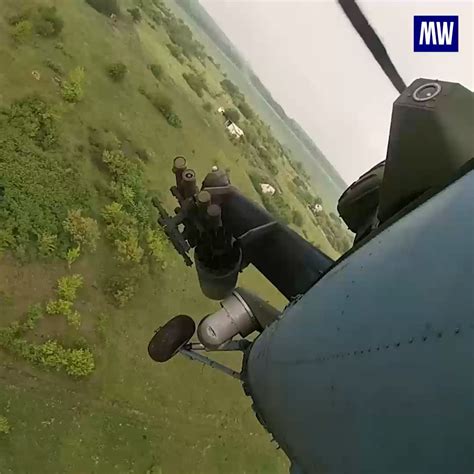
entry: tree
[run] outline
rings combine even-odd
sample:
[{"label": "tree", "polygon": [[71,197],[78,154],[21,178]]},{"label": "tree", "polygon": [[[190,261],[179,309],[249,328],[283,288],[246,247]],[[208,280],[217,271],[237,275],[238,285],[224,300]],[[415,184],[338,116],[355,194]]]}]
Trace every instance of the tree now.
[{"label": "tree", "polygon": [[131,16],[134,22],[139,23],[142,19],[142,15],[141,10],[137,7],[133,7],[135,8],[130,8],[127,10],[128,12]]},{"label": "tree", "polygon": [[113,14],[116,15],[120,14],[120,9],[118,5],[118,0],[85,0],[88,4],[100,13],[109,16]]},{"label": "tree", "polygon": [[302,215],[299,211],[294,209],[292,212],[292,220],[295,225],[299,227],[302,227],[303,223],[303,219]]},{"label": "tree", "polygon": [[235,123],[237,123],[240,119],[240,115],[237,109],[231,108],[225,110],[225,114],[226,118],[230,120]]},{"label": "tree", "polygon": [[117,62],[119,63],[115,63],[108,66],[107,72],[109,76],[113,81],[118,82],[122,82],[127,74],[128,70],[127,66],[121,62]]},{"label": "tree", "polygon": [[246,119],[251,120],[254,118],[255,114],[253,110],[246,101],[244,101],[240,103],[238,107],[239,109],[242,114]]}]

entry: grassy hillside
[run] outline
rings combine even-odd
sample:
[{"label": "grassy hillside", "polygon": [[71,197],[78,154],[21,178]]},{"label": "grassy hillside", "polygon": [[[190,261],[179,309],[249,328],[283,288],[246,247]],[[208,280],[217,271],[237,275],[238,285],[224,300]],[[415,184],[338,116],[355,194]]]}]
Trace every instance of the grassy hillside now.
[{"label": "grassy hillside", "polygon": [[[336,256],[333,224],[319,222],[305,205],[316,196],[303,172],[294,165],[258,115],[241,122],[255,142],[232,143],[224,129],[218,106],[235,107],[234,98],[222,88],[223,74],[192,35],[160,1],[120,1],[116,19],[103,14],[89,4],[114,6],[114,1],[1,0],[0,25],[0,358],[0,473],[28,474],[33,473],[275,473],[288,471],[286,458],[272,446],[268,435],[258,423],[238,382],[179,358],[166,365],[156,365],[147,357],[146,346],[155,328],[176,314],[189,314],[198,320],[218,306],[201,296],[193,269],[187,269],[170,247],[156,223],[156,214],[149,202],[157,193],[171,210],[175,204],[167,191],[172,184],[171,159],[183,153],[202,178],[214,163],[229,171],[232,181],[247,195],[261,201],[251,179],[271,180],[279,188],[278,200],[265,205],[329,254]],[[280,308],[285,299],[250,267],[241,278],[241,285],[255,290]],[[226,354],[221,359],[238,368],[239,360]]]}]

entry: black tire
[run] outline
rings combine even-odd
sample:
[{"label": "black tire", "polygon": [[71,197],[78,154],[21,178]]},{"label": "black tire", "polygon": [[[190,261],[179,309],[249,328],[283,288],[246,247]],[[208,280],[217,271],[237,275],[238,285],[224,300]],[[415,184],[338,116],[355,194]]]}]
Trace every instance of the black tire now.
[{"label": "black tire", "polygon": [[153,360],[161,363],[170,360],[178,351],[182,347],[191,339],[195,332],[196,326],[192,318],[186,315],[179,315],[170,320],[165,325],[158,329],[148,345],[148,353]]}]

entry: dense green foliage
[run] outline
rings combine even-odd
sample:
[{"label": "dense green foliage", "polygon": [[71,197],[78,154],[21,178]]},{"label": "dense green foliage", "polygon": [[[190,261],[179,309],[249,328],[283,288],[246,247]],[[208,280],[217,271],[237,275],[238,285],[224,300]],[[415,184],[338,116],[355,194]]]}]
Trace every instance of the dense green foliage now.
[{"label": "dense green foliage", "polygon": [[237,109],[233,108],[229,108],[225,110],[225,114],[226,118],[230,120],[235,123],[238,123],[240,119],[240,115]]},{"label": "dense green foliage", "polygon": [[92,252],[96,251],[97,242],[100,236],[100,233],[97,222],[92,218],[82,216],[82,211],[79,209],[68,210],[67,217],[63,223],[64,229],[69,235],[72,241],[80,247],[82,247]]},{"label": "dense green foliage", "polygon": [[189,59],[196,58],[202,61],[206,58],[205,50],[202,44],[195,40],[189,27],[181,21],[180,22],[175,16],[166,18],[166,27],[168,35],[173,43],[181,49],[183,55]]},{"label": "dense green foliage", "polygon": [[23,44],[27,42],[31,39],[33,31],[33,26],[30,20],[22,20],[14,24],[11,28],[11,35],[14,41],[18,44]]},{"label": "dense green foliage", "polygon": [[128,12],[131,16],[133,21],[137,23],[139,23],[142,19],[142,15],[141,10],[137,7],[132,7],[134,8],[130,8],[127,10]]},{"label": "dense green foliage", "polygon": [[39,6],[36,14],[34,17],[34,24],[36,32],[40,35],[44,37],[55,37],[59,35],[62,31],[64,27],[64,22],[62,18],[58,15],[56,7],[54,6],[49,7],[45,6]]},{"label": "dense green foliage", "polygon": [[62,224],[70,208],[80,208],[87,209],[89,201],[87,188],[84,184],[77,168],[57,151],[58,134],[57,127],[58,117],[52,108],[43,100],[37,96],[30,96],[15,102],[10,108],[0,110],[0,183],[4,189],[5,196],[0,205],[0,219],[2,223],[0,231],[0,249],[12,249],[17,256],[25,258],[40,253],[65,252],[68,242]]},{"label": "dense green foliage", "polygon": [[243,101],[238,104],[238,109],[247,120],[251,120],[255,118],[255,113],[248,103],[245,101]]},{"label": "dense green foliage", "polygon": [[75,103],[79,102],[83,99],[84,95],[83,87],[85,79],[85,71],[83,67],[77,67],[71,71],[66,80],[62,82],[61,87],[61,91],[63,99],[67,102],[71,103]]},{"label": "dense green foliage", "polygon": [[142,93],[150,102],[165,118],[168,124],[176,128],[182,128],[183,125],[181,120],[178,116],[173,110],[173,102],[171,98],[165,94],[159,91],[152,94],[144,90],[141,90]]},{"label": "dense green foliage", "polygon": [[199,97],[203,97],[204,91],[208,91],[208,86],[205,79],[204,75],[202,74],[199,75],[191,73],[183,73],[183,77],[189,86]]},{"label": "dense green foliage", "polygon": [[9,422],[7,418],[3,416],[0,416],[0,434],[7,434],[10,432],[11,428]]},{"label": "dense green foliage", "polygon": [[163,73],[163,67],[157,64],[151,64],[150,63],[149,68],[154,77],[158,80],[162,79]]},{"label": "dense green foliage", "polygon": [[121,62],[117,62],[112,64],[107,67],[107,72],[109,76],[113,81],[118,82],[122,82],[127,74],[128,73],[128,69],[126,65],[125,64]]}]

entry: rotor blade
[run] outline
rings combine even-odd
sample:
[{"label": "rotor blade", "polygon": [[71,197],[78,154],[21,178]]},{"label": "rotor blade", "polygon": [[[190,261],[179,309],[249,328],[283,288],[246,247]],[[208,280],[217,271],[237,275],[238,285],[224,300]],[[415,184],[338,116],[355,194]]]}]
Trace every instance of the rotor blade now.
[{"label": "rotor blade", "polygon": [[357,4],[355,0],[337,0],[346,15],[370,51],[398,92],[401,92],[407,87],[391,60],[382,42]]}]

